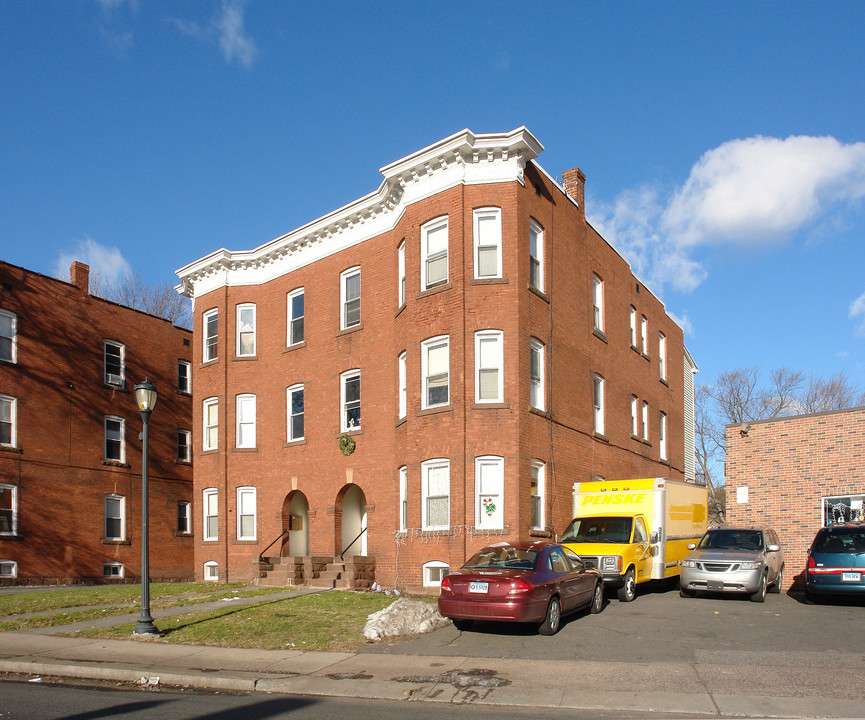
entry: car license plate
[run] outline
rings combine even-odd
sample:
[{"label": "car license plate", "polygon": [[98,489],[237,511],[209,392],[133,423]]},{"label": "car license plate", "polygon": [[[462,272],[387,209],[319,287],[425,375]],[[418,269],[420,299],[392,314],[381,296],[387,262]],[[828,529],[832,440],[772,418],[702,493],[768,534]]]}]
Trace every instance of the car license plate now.
[{"label": "car license plate", "polygon": [[468,590],[472,593],[488,593],[488,582],[471,582]]},{"label": "car license plate", "polygon": [[707,591],[723,591],[724,587],[724,583],[722,581],[718,581],[709,580],[707,583]]},{"label": "car license plate", "polygon": [[861,573],[857,572],[842,572],[842,582],[861,582]]}]

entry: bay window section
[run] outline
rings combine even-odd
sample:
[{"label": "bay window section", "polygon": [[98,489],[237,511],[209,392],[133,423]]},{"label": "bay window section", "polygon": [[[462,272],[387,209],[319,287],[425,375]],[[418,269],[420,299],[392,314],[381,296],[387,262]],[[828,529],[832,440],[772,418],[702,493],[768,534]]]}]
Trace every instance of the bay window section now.
[{"label": "bay window section", "polygon": [[204,313],[203,318],[204,337],[203,348],[203,362],[207,362],[218,359],[218,310],[214,309]]},{"label": "bay window section", "polygon": [[449,472],[449,459],[436,459],[422,462],[422,526],[424,530],[445,530],[449,528],[449,503],[450,495]]},{"label": "bay window section", "polygon": [[361,425],[361,374],[359,370],[351,370],[342,374],[341,379],[341,431],[345,432],[360,429]]},{"label": "bay window section", "polygon": [[299,344],[304,341],[304,331],[305,299],[304,288],[291,292],[287,298],[288,330],[287,345],[291,346]]},{"label": "bay window section", "polygon": [[541,292],[544,292],[544,279],[543,248],[544,234],[540,225],[531,219],[529,231],[529,286]]},{"label": "bay window section", "polygon": [[497,278],[502,277],[501,226],[501,210],[497,208],[484,208],[473,211],[474,248],[474,275],[476,279]]},{"label": "bay window section", "polygon": [[422,357],[423,399],[422,408],[429,408],[447,405],[449,401],[449,336],[440,336],[426,340],[422,344]]},{"label": "bay window section", "polygon": [[203,531],[203,540],[218,540],[218,490],[215,488],[208,488],[203,491],[203,518],[204,522]]},{"label": "bay window section", "polygon": [[532,461],[531,466],[530,491],[531,511],[531,523],[532,529],[544,529],[544,523],[545,465],[542,461]]},{"label": "bay window section", "polygon": [[533,408],[540,410],[545,410],[544,358],[544,354],[545,346],[539,341],[533,338],[530,343],[530,403]]},{"label": "bay window section", "polygon": [[478,528],[493,529],[503,529],[503,510],[504,458],[496,456],[485,456],[476,458],[475,465],[476,497],[476,524]]},{"label": "bay window section", "polygon": [[341,329],[347,329],[360,325],[361,319],[361,269],[357,267],[343,272],[341,276]]},{"label": "bay window section", "polygon": [[494,330],[475,332],[475,399],[477,403],[494,402],[502,402],[503,398],[503,332]]},{"label": "bay window section", "polygon": [[448,217],[436,219],[428,223],[421,228],[422,265],[421,270],[422,285],[421,290],[425,290],[447,282],[448,278]]}]

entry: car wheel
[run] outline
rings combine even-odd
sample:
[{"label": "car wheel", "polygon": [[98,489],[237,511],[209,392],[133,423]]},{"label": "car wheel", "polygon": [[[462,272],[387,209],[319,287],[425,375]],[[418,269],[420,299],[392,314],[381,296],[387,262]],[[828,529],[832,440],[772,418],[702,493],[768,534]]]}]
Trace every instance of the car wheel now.
[{"label": "car wheel", "polygon": [[761,578],[760,584],[758,590],[750,596],[750,601],[760,603],[764,602],[767,590],[767,575],[768,574],[764,573]]},{"label": "car wheel", "polygon": [[781,593],[783,581],[784,567],[783,565],[779,571],[776,580],[773,584],[770,590],[773,594],[777,594]]},{"label": "car wheel", "polygon": [[453,623],[456,628],[461,631],[467,630],[473,625],[473,620],[469,619],[453,619]]},{"label": "car wheel", "polygon": [[596,583],[590,608],[590,612],[593,614],[597,614],[601,612],[603,608],[604,596],[603,587],[603,583],[600,581]]},{"label": "car wheel", "polygon": [[679,591],[680,596],[684,598],[691,598],[695,597],[695,591],[688,589],[684,587],[680,586]]},{"label": "car wheel", "polygon": [[633,568],[631,568],[625,573],[623,584],[617,591],[617,596],[620,602],[628,602],[633,601],[636,595],[636,587],[635,574]]},{"label": "car wheel", "polygon": [[553,635],[557,633],[560,627],[561,621],[561,606],[558,597],[554,596],[549,602],[545,619],[539,627],[539,633],[543,635]]}]

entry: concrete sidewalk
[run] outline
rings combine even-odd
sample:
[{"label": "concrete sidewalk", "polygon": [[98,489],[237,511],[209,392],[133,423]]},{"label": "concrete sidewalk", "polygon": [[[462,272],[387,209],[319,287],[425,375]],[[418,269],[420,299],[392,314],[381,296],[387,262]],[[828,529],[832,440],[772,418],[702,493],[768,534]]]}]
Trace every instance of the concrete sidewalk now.
[{"label": "concrete sidewalk", "polygon": [[[171,644],[145,637],[116,640],[61,637],[52,633],[74,630],[76,625],[0,634],[0,672],[130,682],[156,682],[160,685],[183,686],[227,691],[283,693],[452,703],[659,712],[669,716],[688,714],[763,717],[865,717],[865,706],[860,698],[780,697],[741,694],[750,687],[748,668],[713,667],[696,663],[663,663],[579,662],[400,654],[397,645],[390,654],[283,650],[238,649]],[[87,627],[134,622],[138,613],[80,624]],[[291,591],[235,601],[259,602],[299,594]],[[189,606],[154,612],[154,618],[195,611]],[[224,607],[220,602],[205,605]]]}]

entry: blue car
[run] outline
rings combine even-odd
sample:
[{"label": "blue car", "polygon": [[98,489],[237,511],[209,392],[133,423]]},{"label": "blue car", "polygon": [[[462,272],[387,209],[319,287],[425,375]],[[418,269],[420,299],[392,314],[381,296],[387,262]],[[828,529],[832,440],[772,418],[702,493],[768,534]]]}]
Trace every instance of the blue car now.
[{"label": "blue car", "polygon": [[817,532],[808,554],[806,573],[806,594],[811,597],[823,595],[859,595],[865,598],[865,522],[835,524],[825,527]]}]

